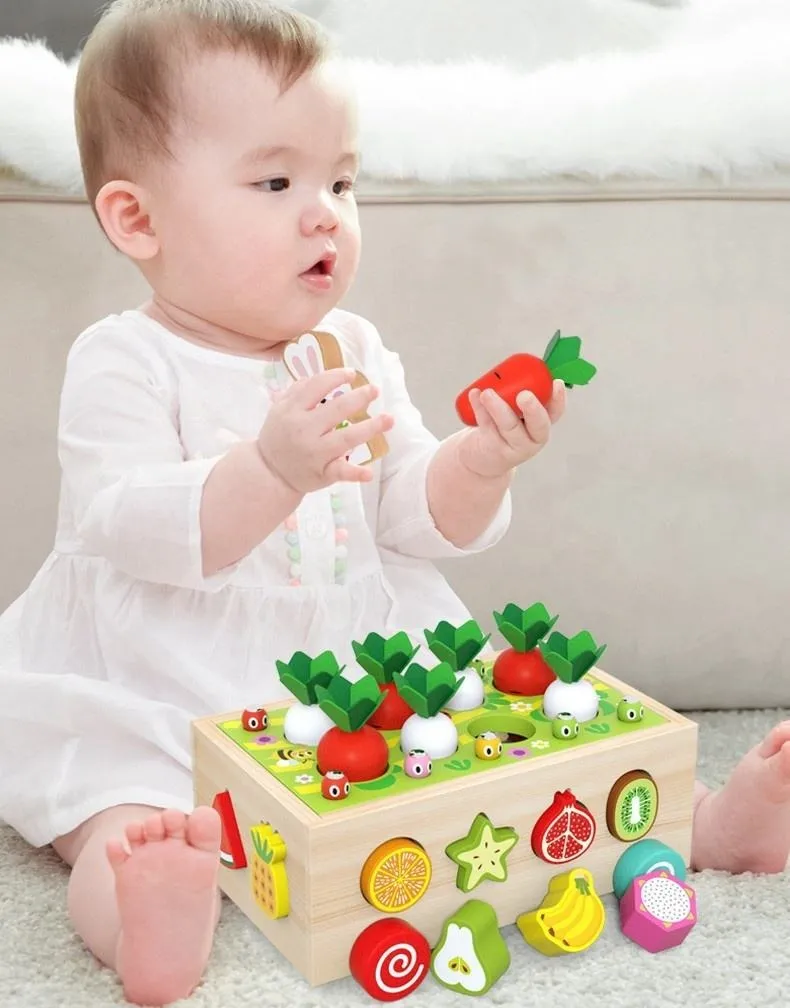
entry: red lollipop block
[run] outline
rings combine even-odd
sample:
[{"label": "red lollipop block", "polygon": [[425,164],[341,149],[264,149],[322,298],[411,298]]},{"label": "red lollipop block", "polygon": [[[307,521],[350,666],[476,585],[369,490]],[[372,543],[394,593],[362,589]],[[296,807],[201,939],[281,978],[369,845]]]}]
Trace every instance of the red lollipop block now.
[{"label": "red lollipop block", "polygon": [[358,984],[374,999],[383,1002],[393,1002],[406,997],[418,988],[428,975],[431,955],[430,945],[422,934],[406,922],[398,919],[377,920],[367,927],[356,939],[350,953],[349,966],[350,972]]}]

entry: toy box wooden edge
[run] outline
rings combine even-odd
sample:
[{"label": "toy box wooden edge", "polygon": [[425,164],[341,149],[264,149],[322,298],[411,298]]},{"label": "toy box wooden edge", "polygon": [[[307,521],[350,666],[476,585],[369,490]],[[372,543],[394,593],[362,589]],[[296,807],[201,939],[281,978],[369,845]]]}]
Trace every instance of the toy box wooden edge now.
[{"label": "toy box wooden edge", "polygon": [[[270,821],[286,844],[290,906],[288,916],[273,921],[255,904],[247,871],[221,869],[220,888],[314,987],[348,974],[348,952],[355,937],[370,923],[385,916],[401,916],[434,943],[444,920],[470,896],[492,903],[502,927],[541,902],[551,876],[577,865],[591,870],[600,895],[610,892],[612,870],[625,845],[607,833],[605,799],[618,776],[636,768],[651,771],[659,788],[659,812],[651,835],[675,849],[689,863],[698,725],[644,693],[596,668],[595,674],[607,687],[638,698],[668,722],[630,735],[596,741],[595,745],[539,758],[448,783],[427,786],[425,791],[383,798],[371,804],[340,809],[325,818],[317,815],[262,767],[257,764],[217,727],[218,723],[241,716],[239,711],[199,719],[193,723],[195,804],[211,804],[217,792],[230,792],[241,834],[248,852],[251,826]],[[367,904],[359,890],[359,873],[366,857],[380,842],[403,835],[421,843],[431,859],[433,873],[429,892],[404,915],[383,915]],[[496,826],[510,825],[521,837],[509,860],[507,883],[482,882],[468,897],[456,887],[456,867],[443,851],[448,843],[466,834],[477,812],[485,812]],[[549,865],[534,856],[530,843],[530,830],[557,790],[571,789],[589,808],[597,823],[596,842],[584,857],[567,865]],[[514,808],[513,778],[528,782]],[[270,704],[269,710],[288,705],[289,700]]]}]

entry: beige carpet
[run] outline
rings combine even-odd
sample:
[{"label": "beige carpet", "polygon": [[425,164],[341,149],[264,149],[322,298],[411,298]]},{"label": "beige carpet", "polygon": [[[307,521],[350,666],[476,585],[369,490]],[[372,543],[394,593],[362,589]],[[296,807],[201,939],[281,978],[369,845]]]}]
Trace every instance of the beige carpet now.
[{"label": "beige carpet", "polygon": [[[587,954],[548,960],[526,946],[513,926],[504,930],[514,959],[510,970],[480,1003],[510,1008],[635,1008],[682,1006],[688,1008],[787,1006],[790,1002],[790,899],[786,876],[734,877],[706,873],[690,878],[698,893],[701,922],[681,947],[654,957],[625,940],[618,931],[615,914],[610,914],[604,935]],[[124,1003],[113,975],[97,966],[70,931],[64,908],[67,874],[55,856],[48,852],[32,852],[7,829],[0,827],[0,1008],[110,1008]],[[232,906],[226,904],[213,958],[204,986],[187,1003],[196,1008],[319,1006],[323,1008],[356,1008],[374,1003],[349,979],[312,991]],[[696,714],[701,726],[701,776],[711,783],[721,782],[741,752],[758,740],[778,718],[790,716],[790,712],[762,711]],[[464,999],[441,988],[429,978],[404,1004],[413,1007],[463,1005]]]}]

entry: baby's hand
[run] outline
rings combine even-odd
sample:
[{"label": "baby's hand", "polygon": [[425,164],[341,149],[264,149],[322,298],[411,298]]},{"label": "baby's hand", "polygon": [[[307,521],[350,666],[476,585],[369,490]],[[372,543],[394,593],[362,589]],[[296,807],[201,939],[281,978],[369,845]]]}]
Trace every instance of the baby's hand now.
[{"label": "baby's hand", "polygon": [[494,390],[471,389],[470,401],[478,426],[465,429],[459,449],[459,456],[463,464],[474,473],[486,477],[500,476],[535,456],[548,442],[552,424],[558,421],[564,413],[566,401],[565,387],[562,381],[556,380],[553,387],[553,393],[546,409],[532,392],[521,392],[516,400],[523,417],[519,417]]},{"label": "baby's hand", "polygon": [[384,414],[338,428],[355,415],[363,412],[378,395],[378,390],[369,384],[329,398],[334,390],[354,379],[355,371],[347,369],[332,369],[295,382],[273,404],[258,437],[258,447],[262,458],[270,470],[289,487],[302,494],[320,489],[339,481],[364,482],[372,478],[371,468],[350,464],[345,458],[353,449],[392,427],[392,418]]}]

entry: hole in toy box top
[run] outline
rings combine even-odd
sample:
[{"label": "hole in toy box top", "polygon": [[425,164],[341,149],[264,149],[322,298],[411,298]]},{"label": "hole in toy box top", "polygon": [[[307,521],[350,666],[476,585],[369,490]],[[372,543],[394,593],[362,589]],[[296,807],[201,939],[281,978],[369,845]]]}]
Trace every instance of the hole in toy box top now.
[{"label": "hole in toy box top", "polygon": [[485,732],[493,732],[505,744],[525,741],[534,735],[537,727],[526,717],[511,713],[492,713],[482,715],[472,720],[469,724],[467,730],[474,739]]}]

